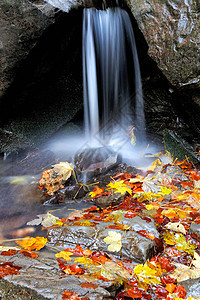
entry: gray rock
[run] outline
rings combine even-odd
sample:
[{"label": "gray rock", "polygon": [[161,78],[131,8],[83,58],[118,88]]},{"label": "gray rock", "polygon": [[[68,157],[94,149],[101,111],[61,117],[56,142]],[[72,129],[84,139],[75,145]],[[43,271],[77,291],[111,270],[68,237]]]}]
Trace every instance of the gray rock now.
[{"label": "gray rock", "polygon": [[119,163],[119,157],[118,153],[114,152],[111,147],[101,147],[97,148],[86,148],[75,154],[74,161],[76,167],[76,171],[79,173],[85,173],[90,175],[94,175],[108,171],[111,168],[115,166]]},{"label": "gray rock", "polygon": [[191,232],[197,234],[200,238],[200,224],[195,223],[191,223],[190,230]]},{"label": "gray rock", "polygon": [[150,1],[142,0],[126,0],[133,14],[136,19],[140,29],[143,33],[149,47],[148,53],[156,63],[171,83],[176,86],[180,86],[192,84],[199,84],[200,82],[199,72],[200,68],[199,53],[199,47],[200,39],[199,35],[200,19],[200,9],[199,2],[194,0],[185,1],[185,2],[174,0],[165,0],[167,1],[157,0]]},{"label": "gray rock", "polygon": [[79,244],[85,248],[95,251],[102,251],[113,254],[108,249],[108,244],[104,243],[104,238],[108,236],[109,231],[114,231],[121,234],[122,238],[122,247],[120,252],[114,252],[114,256],[115,255],[122,258],[129,259],[137,263],[143,263],[154,255],[155,247],[155,243],[151,240],[146,238],[138,233],[136,232],[141,230],[145,230],[152,233],[157,237],[159,237],[159,235],[153,222],[153,221],[148,223],[144,220],[137,216],[137,217],[130,219],[125,218],[124,219],[122,215],[122,219],[118,224],[124,224],[130,227],[125,234],[123,230],[107,228],[109,226],[114,224],[112,223],[104,222],[100,222],[93,227],[81,226],[73,225],[73,221],[69,226],[62,228],[53,228],[48,230],[47,238],[50,244],[55,246],[59,246],[65,248]]}]

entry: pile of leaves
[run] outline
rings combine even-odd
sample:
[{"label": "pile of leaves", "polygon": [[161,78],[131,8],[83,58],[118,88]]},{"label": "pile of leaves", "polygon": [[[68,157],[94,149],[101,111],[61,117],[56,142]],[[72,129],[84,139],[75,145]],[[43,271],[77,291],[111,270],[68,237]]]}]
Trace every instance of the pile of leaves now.
[{"label": "pile of leaves", "polygon": [[[117,174],[105,188],[100,188],[96,186],[90,194],[91,199],[117,193],[125,195],[125,199],[120,205],[103,209],[94,206],[86,210],[73,212],[67,217],[60,219],[50,213],[40,218],[37,224],[41,224],[44,228],[59,227],[74,225],[94,227],[97,222],[110,222],[108,234],[104,241],[108,246],[108,253],[83,249],[80,244],[73,248],[68,248],[55,254],[55,258],[65,276],[75,275],[86,280],[82,287],[93,289],[98,288],[97,280],[108,281],[117,286],[115,300],[132,299],[158,299],[177,300],[186,299],[191,300],[200,298],[188,297],[185,288],[181,285],[182,281],[200,277],[200,236],[189,228],[194,224],[200,224],[200,170],[191,163],[175,161],[164,165],[158,158],[145,174],[142,173],[136,176],[125,173]],[[109,252],[120,252],[125,231],[130,229],[122,222],[123,218],[133,218],[138,215],[147,221],[154,219],[160,238],[156,237],[150,232],[141,229],[138,233],[155,242],[156,250],[154,257],[143,264],[136,264],[127,260],[118,258]],[[27,237],[21,241],[17,241],[18,245],[24,248],[20,253],[34,257],[33,250],[37,251],[46,245],[47,240],[39,237],[35,238]],[[63,291],[62,299],[90,299],[86,297],[82,298],[73,291]],[[0,265],[0,276],[5,273],[10,265]],[[6,249],[1,255],[15,255],[10,250]],[[17,275],[19,270],[15,269]]]}]

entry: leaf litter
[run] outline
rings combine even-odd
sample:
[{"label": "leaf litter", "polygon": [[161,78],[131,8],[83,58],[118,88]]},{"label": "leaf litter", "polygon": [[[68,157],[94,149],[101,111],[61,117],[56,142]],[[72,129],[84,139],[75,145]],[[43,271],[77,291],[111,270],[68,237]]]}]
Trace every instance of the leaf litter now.
[{"label": "leaf litter", "polygon": [[[52,226],[61,227],[72,225],[87,226],[92,227],[97,222],[110,222],[108,235],[102,240],[108,245],[107,250],[113,252],[120,252],[126,231],[133,230],[123,222],[124,218],[133,218],[138,215],[154,218],[160,238],[156,238],[147,231],[142,229],[139,233],[156,242],[157,251],[152,258],[143,264],[138,264],[118,258],[106,252],[91,251],[90,249],[83,249],[80,244],[73,248],[68,248],[55,254],[55,261],[66,276],[74,275],[87,280],[81,288],[97,289],[96,281],[101,280],[120,284],[121,288],[114,297],[118,300],[142,298],[143,299],[158,299],[177,300],[186,299],[190,300],[199,299],[191,296],[187,298],[187,292],[180,283],[186,279],[200,278],[200,240],[197,235],[191,233],[190,228],[191,224],[200,224],[200,188],[200,170],[191,163],[175,161],[164,165],[160,159],[156,159],[145,175],[139,175],[135,176],[123,173],[117,174],[105,188],[96,187],[89,194],[91,199],[112,193],[119,193],[125,195],[124,202],[116,207],[110,207],[102,209],[95,207],[81,211],[78,210],[61,219],[49,213],[42,215],[37,219],[28,223],[32,225],[42,225],[47,228]],[[73,173],[73,165],[66,163],[61,163],[53,166],[53,169],[45,170],[38,185],[47,190],[49,195],[54,194]],[[36,259],[38,254],[31,250],[40,251],[43,247],[48,246],[47,239],[43,237],[26,237],[20,241],[16,240],[17,244],[23,248],[19,253]],[[14,266],[11,262],[0,265],[0,277],[12,274],[19,274],[20,267]],[[90,299],[87,297],[83,298],[73,291],[63,291],[62,299]],[[1,255],[16,255],[20,248],[0,246],[2,251]]]}]

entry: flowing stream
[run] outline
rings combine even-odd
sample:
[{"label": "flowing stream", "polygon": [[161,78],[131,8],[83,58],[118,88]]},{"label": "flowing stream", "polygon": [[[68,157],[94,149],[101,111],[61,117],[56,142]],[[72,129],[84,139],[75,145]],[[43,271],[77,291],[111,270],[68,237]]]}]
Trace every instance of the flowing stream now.
[{"label": "flowing stream", "polygon": [[119,7],[103,10],[98,10],[94,8],[84,9],[83,16],[83,75],[84,97],[84,115],[86,136],[92,145],[104,144],[109,144],[112,139],[121,138],[126,135],[129,129],[134,127],[138,142],[145,141],[145,122],[142,87],[139,62],[137,52],[134,35],[130,18],[127,12]]}]

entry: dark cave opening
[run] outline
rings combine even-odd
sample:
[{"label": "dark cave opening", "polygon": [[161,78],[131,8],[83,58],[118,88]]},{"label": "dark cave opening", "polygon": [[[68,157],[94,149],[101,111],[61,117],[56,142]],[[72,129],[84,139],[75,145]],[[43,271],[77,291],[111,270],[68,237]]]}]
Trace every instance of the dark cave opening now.
[{"label": "dark cave opening", "polygon": [[[58,12],[55,23],[49,26],[27,57],[21,64],[16,73],[14,81],[1,101],[1,110],[0,114],[1,126],[14,132],[19,130],[19,134],[24,137],[30,139],[35,143],[40,135],[39,142],[63,128],[69,121],[81,126],[83,121],[83,102],[82,79],[82,9],[73,9],[68,13]],[[128,7],[124,7],[129,14],[133,26],[139,58],[142,78],[147,126],[147,131],[155,133],[156,132],[161,135],[164,128],[168,126],[176,127],[176,120],[177,116],[176,109],[170,90],[170,84],[159,69],[156,64],[148,55],[148,46],[136,22]]]}]

